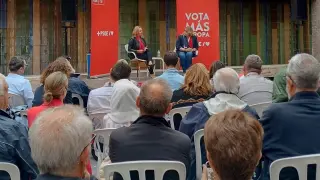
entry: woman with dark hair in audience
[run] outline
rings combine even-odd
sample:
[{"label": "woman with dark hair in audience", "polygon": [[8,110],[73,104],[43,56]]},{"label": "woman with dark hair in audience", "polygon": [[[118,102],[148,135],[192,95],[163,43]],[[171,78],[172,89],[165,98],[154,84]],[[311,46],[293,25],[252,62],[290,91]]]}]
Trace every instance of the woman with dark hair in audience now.
[{"label": "woman with dark hair in audience", "polygon": [[[211,96],[213,91],[210,82],[209,75],[208,71],[204,65],[200,63],[198,63],[193,65],[186,71],[184,83],[180,89],[173,92],[173,95],[171,101],[173,104],[173,108],[178,108],[187,106],[191,106],[196,103],[201,102],[205,100]],[[181,117],[176,117],[175,115],[175,128],[179,128]]]},{"label": "woman with dark hair in audience", "polygon": [[[65,74],[69,78],[71,73],[75,72],[70,63],[67,59],[63,58],[59,57],[61,58],[58,58],[54,61],[48,65],[48,66],[43,72],[41,75],[40,82],[41,84],[35,91],[34,99],[32,103],[33,103],[33,106],[39,106],[43,103],[44,87],[45,81],[46,79],[51,73],[59,71]],[[66,98],[65,96],[64,103],[67,104],[72,104],[72,95],[71,91],[67,91]]]},{"label": "woman with dark hair in audience", "polygon": [[225,64],[223,62],[219,61],[215,61],[214,64],[213,62],[210,68],[209,75],[210,79],[212,79],[216,71],[220,69],[225,67]]},{"label": "woman with dark hair in audience", "polygon": [[[128,51],[134,52],[136,55],[138,59],[146,60],[146,64],[148,67],[149,72],[151,77],[153,78],[155,77],[154,72],[154,66],[152,60],[152,55],[150,50],[148,49],[147,44],[145,38],[144,40],[143,32],[142,28],[139,26],[135,26],[132,33],[132,37],[129,41],[128,46]],[[128,56],[130,59],[134,59],[135,58],[133,54],[129,53],[128,52]]]}]

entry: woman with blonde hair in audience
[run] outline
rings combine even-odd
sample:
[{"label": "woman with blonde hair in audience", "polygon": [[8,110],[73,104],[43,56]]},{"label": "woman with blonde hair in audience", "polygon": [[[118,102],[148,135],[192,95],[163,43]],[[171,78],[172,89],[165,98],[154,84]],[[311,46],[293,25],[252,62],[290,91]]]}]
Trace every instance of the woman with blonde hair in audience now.
[{"label": "woman with blonde hair in audience", "polygon": [[[44,103],[41,106],[30,108],[27,115],[28,119],[28,124],[30,128],[32,124],[38,115],[43,111],[49,108],[55,107],[64,105],[63,104],[63,100],[66,96],[68,87],[68,76],[63,72],[57,71],[59,72],[54,72],[47,76],[44,82],[44,94],[43,99]],[[89,163],[87,166],[87,170],[91,173],[92,173],[91,166]]]},{"label": "woman with blonde hair in audience", "polygon": [[[201,102],[205,100],[211,96],[213,91],[210,82],[209,75],[208,71],[204,65],[200,63],[196,63],[189,68],[186,73],[184,83],[180,89],[173,92],[173,95],[171,101],[173,104],[173,108],[185,107],[186,106],[191,106],[196,103]],[[179,122],[178,117],[176,118],[175,116],[175,122]],[[174,127],[179,127],[179,123]]]},{"label": "woman with blonde hair in audience", "polygon": [[30,127],[38,114],[48,108],[63,105],[63,100],[65,97],[67,92],[68,84],[68,78],[66,74],[65,76],[65,73],[59,71],[51,74],[45,79],[44,88],[44,94],[43,98],[44,102],[41,106],[31,108],[28,112],[28,121],[29,127]]},{"label": "woman with blonde hair in audience", "polygon": [[[70,63],[67,59],[63,57],[60,57],[48,65],[41,75],[40,82],[41,84],[35,91],[33,103],[33,107],[36,106],[41,106],[39,105],[43,104],[44,86],[46,78],[52,73],[55,72],[59,71],[63,73],[69,78],[71,73],[74,73],[74,69],[72,67]],[[67,104],[72,104],[72,93],[69,91],[67,91],[67,94],[64,100],[64,103]]]}]

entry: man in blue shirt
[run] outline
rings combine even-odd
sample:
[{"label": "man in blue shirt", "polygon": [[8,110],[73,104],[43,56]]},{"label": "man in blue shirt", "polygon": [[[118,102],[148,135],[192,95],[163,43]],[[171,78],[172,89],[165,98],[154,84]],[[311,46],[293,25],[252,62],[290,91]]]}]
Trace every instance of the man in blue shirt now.
[{"label": "man in blue shirt", "polygon": [[29,81],[30,80],[25,79],[23,75],[25,71],[25,69],[27,65],[25,60],[20,56],[16,56],[12,57],[9,63],[9,68],[10,72],[6,78],[9,88],[9,94],[12,94],[21,96],[24,100],[25,104],[29,106],[27,107],[32,107],[32,101],[34,97],[34,96],[31,85]]},{"label": "man in blue shirt", "polygon": [[182,86],[184,81],[184,77],[178,73],[180,72],[175,68],[178,62],[178,57],[176,53],[174,52],[167,52],[164,57],[164,61],[167,67],[167,70],[160,76],[157,78],[161,78],[167,81],[169,85],[173,91],[178,89]]}]

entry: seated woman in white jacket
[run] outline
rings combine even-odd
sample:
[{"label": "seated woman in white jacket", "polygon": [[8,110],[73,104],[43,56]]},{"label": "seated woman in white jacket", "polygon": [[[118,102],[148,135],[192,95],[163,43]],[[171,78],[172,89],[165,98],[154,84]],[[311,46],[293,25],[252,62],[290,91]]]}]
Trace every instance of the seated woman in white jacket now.
[{"label": "seated woman in white jacket", "polygon": [[113,91],[111,97],[110,105],[111,105],[110,113],[104,116],[103,122],[105,128],[118,128],[126,126],[128,126],[139,117],[139,112],[136,106],[136,99],[140,92],[140,90],[134,83],[127,79],[122,79],[115,82],[113,87]]}]

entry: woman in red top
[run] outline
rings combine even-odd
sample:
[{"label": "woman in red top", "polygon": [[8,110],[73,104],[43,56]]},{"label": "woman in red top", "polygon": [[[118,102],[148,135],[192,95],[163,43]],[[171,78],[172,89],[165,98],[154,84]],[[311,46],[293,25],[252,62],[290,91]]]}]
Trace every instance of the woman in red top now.
[{"label": "woman in red top", "polygon": [[[149,72],[151,77],[154,78],[154,65],[152,61],[152,54],[150,50],[148,48],[145,40],[143,36],[143,32],[141,27],[139,26],[135,26],[132,33],[132,37],[129,41],[128,46],[128,51],[131,52],[135,52],[136,55],[138,59],[146,60],[146,64],[148,67]],[[131,59],[135,59],[134,55],[132,53],[128,53],[128,57]]]},{"label": "woman in red top", "polygon": [[44,88],[45,93],[43,97],[44,102],[41,106],[31,108],[28,112],[28,126],[30,127],[38,114],[48,108],[63,105],[63,100],[65,97],[67,92],[68,84],[68,79],[67,75],[59,71],[51,74],[45,79]]},{"label": "woman in red top", "polygon": [[[28,116],[28,126],[31,127],[33,123],[37,116],[38,115],[43,111],[49,108],[63,105],[63,100],[65,97],[67,93],[68,85],[68,77],[65,73],[58,71],[59,72],[54,72],[52,73],[45,79],[44,84],[44,94],[43,99],[44,101],[42,105],[29,109],[27,114]],[[91,175],[92,173],[91,165],[89,162],[87,165],[87,170]]]}]

